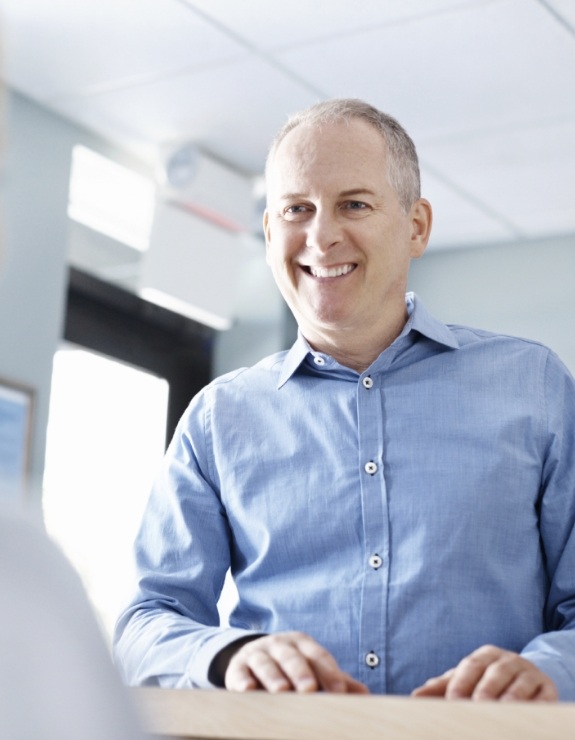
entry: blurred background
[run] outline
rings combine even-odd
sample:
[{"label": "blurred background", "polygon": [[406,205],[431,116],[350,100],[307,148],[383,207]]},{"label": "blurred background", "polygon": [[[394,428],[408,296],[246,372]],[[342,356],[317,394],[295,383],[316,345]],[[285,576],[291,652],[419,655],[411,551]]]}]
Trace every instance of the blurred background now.
[{"label": "blurred background", "polygon": [[416,141],[421,161],[423,193],[434,206],[434,228],[428,251],[413,267],[410,286],[441,319],[530,337],[548,344],[575,370],[575,8],[574,0],[365,0],[357,5],[343,0],[209,0],[0,0],[5,92],[2,192],[4,254],[0,276],[0,480],[3,450],[20,448],[21,469],[0,494],[42,508],[48,529],[80,570],[107,632],[124,597],[130,577],[129,552],[151,481],[176,421],[193,394],[214,376],[290,345],[296,330],[265,266],[261,224],[264,200],[263,167],[269,141],[290,113],[329,97],[361,97],[398,118]]}]

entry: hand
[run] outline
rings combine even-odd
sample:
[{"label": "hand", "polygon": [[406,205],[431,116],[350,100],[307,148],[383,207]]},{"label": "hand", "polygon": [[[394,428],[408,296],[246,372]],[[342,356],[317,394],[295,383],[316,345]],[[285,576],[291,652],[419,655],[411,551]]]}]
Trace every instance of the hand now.
[{"label": "hand", "polygon": [[306,692],[324,691],[338,693],[369,693],[367,687],[354,679],[340,669],[331,654],[306,634],[295,632],[288,632],[264,636],[243,644],[231,659],[225,673],[225,685],[227,689],[241,692],[263,689],[272,693],[291,691]]},{"label": "hand", "polygon": [[516,653],[488,645],[485,645],[471,653],[456,666],[442,675],[428,680],[425,684],[411,692],[414,697],[442,697],[446,699],[469,698],[475,700],[492,700],[515,701],[521,700],[554,702],[558,700],[558,694],[554,682],[533,664]]}]

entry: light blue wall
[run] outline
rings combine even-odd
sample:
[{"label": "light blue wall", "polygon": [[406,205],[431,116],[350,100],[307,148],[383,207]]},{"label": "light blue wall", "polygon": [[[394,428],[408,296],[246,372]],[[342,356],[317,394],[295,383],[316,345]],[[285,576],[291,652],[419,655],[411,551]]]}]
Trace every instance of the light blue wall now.
[{"label": "light blue wall", "polygon": [[35,408],[32,441],[30,498],[35,502],[40,501],[44,463],[53,355],[59,344],[63,331],[69,247],[71,230],[67,214],[69,179],[72,150],[76,144],[82,144],[132,165],[130,156],[120,152],[108,143],[13,91],[8,91],[5,109],[1,202],[0,313],[0,376],[30,387],[35,391]]},{"label": "light blue wall", "polygon": [[555,350],[575,375],[575,235],[515,243],[489,246],[480,248],[429,252],[412,265],[409,285],[438,317],[447,322],[461,323],[541,341]]},{"label": "light blue wall", "polygon": [[6,137],[2,191],[3,257],[0,273],[0,375],[31,387],[35,392],[35,407],[32,442],[32,477],[31,496],[38,498],[44,459],[52,359],[61,333],[66,278],[67,226],[66,214],[70,156],[73,131],[65,122],[17,95],[9,95],[6,107]]}]

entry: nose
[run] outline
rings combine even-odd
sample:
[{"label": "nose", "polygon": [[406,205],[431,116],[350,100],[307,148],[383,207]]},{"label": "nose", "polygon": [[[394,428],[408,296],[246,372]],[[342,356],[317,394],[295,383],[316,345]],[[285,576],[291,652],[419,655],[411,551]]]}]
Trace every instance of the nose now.
[{"label": "nose", "polygon": [[318,208],[311,219],[307,222],[306,245],[308,248],[315,249],[321,252],[325,252],[342,241],[342,229],[336,215],[327,210]]}]

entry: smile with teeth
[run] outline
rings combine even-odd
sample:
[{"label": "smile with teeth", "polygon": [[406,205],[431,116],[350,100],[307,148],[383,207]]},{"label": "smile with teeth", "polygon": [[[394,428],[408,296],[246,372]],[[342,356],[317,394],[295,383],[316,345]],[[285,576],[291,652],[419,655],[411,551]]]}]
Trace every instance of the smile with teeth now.
[{"label": "smile with teeth", "polygon": [[343,276],[355,269],[356,265],[354,264],[345,264],[332,267],[327,267],[307,266],[307,271],[313,276],[317,278],[331,278]]}]

